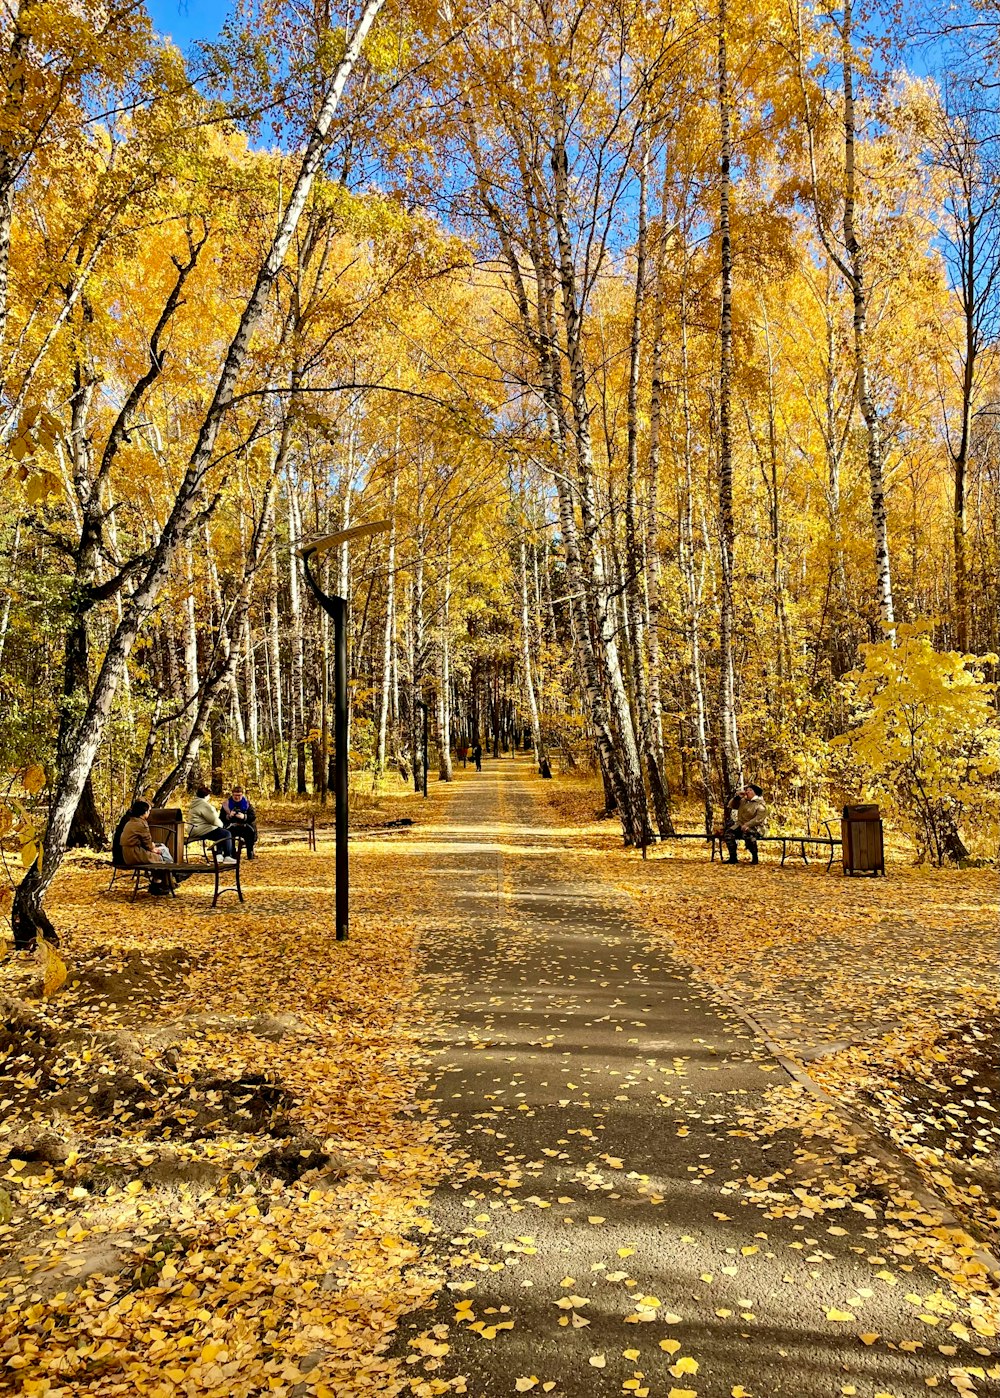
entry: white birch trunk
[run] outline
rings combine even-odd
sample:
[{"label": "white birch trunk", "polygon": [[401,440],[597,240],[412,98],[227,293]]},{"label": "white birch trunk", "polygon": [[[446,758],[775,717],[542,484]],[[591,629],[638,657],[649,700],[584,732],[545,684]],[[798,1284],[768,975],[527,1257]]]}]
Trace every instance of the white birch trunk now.
[{"label": "white birch trunk", "polygon": [[398,481],[394,462],[392,469],[392,479],[390,489],[390,526],[387,555],[386,602],[382,652],[383,656],[382,680],[379,715],[377,756],[377,770],[380,774],[385,771],[388,727],[394,675],[395,621],[396,508]]},{"label": "white birch trunk", "polygon": [[844,240],[850,265],[858,403],[867,429],[869,482],[874,540],[877,603],[882,623],[894,639],[895,628],[883,462],[884,448],[881,418],[871,391],[869,367],[868,306],[865,259],[855,225],[856,194],[854,72],[852,41],[853,0],[845,0],[843,11],[842,60],[844,99],[845,185],[843,213]]},{"label": "white birch trunk", "polygon": [[453,779],[451,752],[451,691],[450,636],[451,566],[451,532],[449,527],[447,543],[441,630],[441,669],[438,705],[439,755],[439,779],[449,782]]},{"label": "white birch trunk", "polygon": [[532,632],[529,604],[525,538],[522,530],[519,542],[519,563],[521,618],[521,653],[524,689],[528,704],[535,764],[539,769],[545,755],[543,746],[532,666],[530,637]]}]

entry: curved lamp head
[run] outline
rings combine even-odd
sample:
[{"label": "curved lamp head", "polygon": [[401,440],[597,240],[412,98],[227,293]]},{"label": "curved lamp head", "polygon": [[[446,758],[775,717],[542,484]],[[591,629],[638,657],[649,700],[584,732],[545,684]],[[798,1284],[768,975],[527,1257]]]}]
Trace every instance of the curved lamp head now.
[{"label": "curved lamp head", "polygon": [[389,530],[392,523],[388,520],[377,520],[344,529],[323,537],[296,549],[296,555],[305,559],[325,553],[335,546],[348,541],[364,538]]}]

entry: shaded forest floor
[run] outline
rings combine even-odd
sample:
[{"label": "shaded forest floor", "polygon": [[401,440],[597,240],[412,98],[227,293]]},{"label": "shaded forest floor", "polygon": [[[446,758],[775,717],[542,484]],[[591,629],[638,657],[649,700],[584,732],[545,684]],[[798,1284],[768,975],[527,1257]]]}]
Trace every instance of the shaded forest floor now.
[{"label": "shaded forest floor", "polygon": [[[837,861],[828,875],[823,860],[804,865],[791,854],[782,869],[773,846],[762,846],[761,865],[721,866],[698,841],[668,842],[650,851],[647,861],[622,850],[617,822],[597,818],[602,792],[592,781],[562,777],[553,782],[549,804],[601,855],[610,877],[631,895],[637,918],[712,985],[728,993],[788,1056],[803,1065],[815,1081],[912,1160],[924,1178],[974,1233],[996,1251],[1000,1250],[1000,1078],[997,1059],[1000,945],[997,871],[990,868],[958,870],[917,867],[900,847],[887,852],[888,878],[844,878]],[[697,829],[695,813],[682,828]]]}]

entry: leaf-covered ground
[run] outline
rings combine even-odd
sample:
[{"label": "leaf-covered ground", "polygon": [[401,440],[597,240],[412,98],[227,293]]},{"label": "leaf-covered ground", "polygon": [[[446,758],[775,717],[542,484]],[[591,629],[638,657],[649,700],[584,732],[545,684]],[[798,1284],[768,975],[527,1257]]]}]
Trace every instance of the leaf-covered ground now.
[{"label": "leaf-covered ground", "polygon": [[[175,900],[140,897],[131,905],[121,883],[108,895],[106,872],[78,859],[60,877],[51,906],[71,969],[68,985],[52,1001],[40,1002],[33,958],[7,954],[0,969],[3,1016],[0,1034],[0,1275],[0,1390],[34,1395],[127,1394],[390,1394],[400,1382],[382,1352],[396,1318],[432,1284],[419,1263],[421,1200],[447,1163],[430,1121],[412,1107],[420,1056],[404,1011],[413,989],[417,917],[423,903],[412,859],[401,867],[392,842],[401,836],[372,829],[355,845],[352,940],[338,946],[332,935],[332,847],[324,839],[314,855],[291,829],[266,835],[257,860],[244,866],[247,903],[210,907],[211,880],[190,880]],[[372,826],[409,808],[399,801],[360,822]],[[302,823],[300,814],[284,809],[284,824]]]},{"label": "leaf-covered ground", "polygon": [[[915,867],[910,851],[890,848],[887,878],[844,878],[837,862],[827,875],[824,860],[805,865],[790,854],[783,869],[773,846],[762,846],[762,865],[751,867],[743,850],[738,868],[710,861],[708,847],[694,841],[669,842],[651,851],[646,862],[622,850],[613,823],[594,820],[599,793],[586,783],[557,781],[550,801],[607,860],[617,881],[631,893],[638,916],[711,983],[726,990],[831,1094],[868,1120],[879,1133],[906,1152],[966,1225],[996,1250],[1000,1247],[1000,1113],[996,1047],[1000,921],[996,870]],[[695,813],[683,828],[698,828]]]},{"label": "leaf-covered ground", "polygon": [[[774,1084],[762,1108],[723,1109],[727,1175],[710,1167],[720,1119],[706,1111],[688,1075],[714,1072],[714,1047],[651,1069],[643,1015],[627,1020],[618,1047],[637,1061],[628,1078],[663,1074],[662,1121],[608,1151],[606,1127],[631,1092],[596,1101],[607,1056],[560,1062],[567,1101],[526,1103],[491,1024],[500,1004],[486,987],[486,1018],[468,1040],[470,1083],[488,1074],[468,1108],[470,1140],[437,1118],[453,1106],[425,1076],[424,1048],[436,1030],[413,995],[433,938],[447,943],[454,967],[437,987],[461,1009],[468,910],[506,908],[496,974],[525,976],[532,941],[503,890],[509,880],[540,910],[532,869],[546,870],[551,916],[568,937],[562,971],[545,961],[538,1001],[526,980],[509,1027],[545,1057],[576,1031],[578,955],[605,984],[594,944],[574,943],[575,906],[601,902],[649,936],[651,968],[662,945],[742,1004],[833,1093],[909,1152],[980,1239],[995,1225],[995,898],[991,871],[919,872],[893,862],[887,881],[853,881],[800,866],[720,869],[699,844],[655,852],[647,863],[622,850],[614,823],[593,821],[594,792],[571,783],[531,784],[499,832],[460,830],[452,818],[456,793],[432,783],[430,803],[399,799],[357,820],[352,940],[332,941],[332,845],[308,853],[297,808],[276,809],[258,861],[246,867],[247,905],[210,908],[209,882],[190,882],[175,901],[106,893],[107,873],[78,858],[61,878],[52,903],[72,972],[64,991],[42,1003],[34,961],[8,954],[0,965],[4,1031],[0,1047],[0,1390],[29,1395],[316,1395],[550,1392],[556,1395],[766,1392],[746,1380],[755,1360],[717,1387],[739,1347],[758,1340],[767,1273],[792,1297],[777,1260],[804,1244],[801,1309],[827,1294],[814,1333],[849,1334],[860,1383],[831,1369],[815,1395],[901,1393],[906,1363],[966,1394],[995,1379],[996,1298],[967,1238],[941,1226],[841,1120],[784,1077],[758,1044],[748,1050]],[[708,1221],[681,1238],[638,1157],[673,1140],[676,1170],[710,1193]],[[504,1277],[541,1286],[554,1266],[557,1293],[536,1319],[548,1356],[533,1358],[536,1320],[490,1289]],[[584,1246],[541,1247],[539,1231],[579,1189]],[[600,1259],[608,1216],[632,1196],[651,1221]],[[465,1337],[497,1348],[490,1387],[474,1386]],[[634,1307],[620,1316],[592,1298],[594,1268]],[[462,1150],[482,1138],[496,1143],[503,1169],[493,1177]],[[859,1241],[872,1286],[839,1296]],[[905,1281],[890,1335],[865,1321]],[[765,1150],[772,1167],[739,1174],[727,1156]],[[587,1340],[583,1381],[568,1381],[571,1337]],[[456,1230],[439,1227],[442,1196],[466,1214]],[[426,816],[414,830],[380,830],[387,818]],[[533,1139],[551,1110],[553,1140]],[[675,1327],[643,1343],[654,1320]],[[481,779],[460,772],[458,794]]]}]

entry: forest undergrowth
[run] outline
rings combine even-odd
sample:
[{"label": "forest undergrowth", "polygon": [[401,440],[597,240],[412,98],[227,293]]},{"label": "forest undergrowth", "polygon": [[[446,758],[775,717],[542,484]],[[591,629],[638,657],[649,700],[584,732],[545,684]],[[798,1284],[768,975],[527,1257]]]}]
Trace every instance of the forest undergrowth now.
[{"label": "forest undergrowth", "polygon": [[[552,784],[551,803],[605,851],[609,877],[627,891],[643,924],[710,983],[728,992],[820,1085],[912,1160],[926,1181],[980,1240],[996,1251],[1000,1243],[1000,1094],[995,1052],[999,996],[996,974],[1000,942],[996,870],[916,867],[912,848],[887,837],[888,878],[843,877],[837,859],[828,875],[822,859],[805,866],[791,853],[783,869],[773,846],[762,846],[761,865],[722,866],[699,841],[668,842],[651,850],[646,861],[622,851],[613,822],[598,819],[602,793],[588,781],[565,776]],[[692,811],[678,822],[682,829],[698,829],[698,812]]]},{"label": "forest undergrowth", "polygon": [[0,1362],[23,1394],[310,1394],[391,1394],[406,1383],[382,1353],[399,1314],[417,1304],[435,1283],[422,1262],[422,1202],[448,1161],[431,1120],[413,1103],[421,1066],[407,1010],[414,983],[419,891],[378,824],[407,817],[415,803],[397,794],[359,809],[359,824],[370,828],[355,850],[351,939],[338,946],[333,937],[333,850],[322,829],[317,853],[306,849],[303,808],[275,809],[257,861],[243,869],[247,903],[210,906],[210,881],[192,880],[173,901],[140,897],[131,905],[121,883],[107,895],[108,871],[86,856],[66,863],[51,903],[71,975],[59,995],[41,1002],[34,958],[8,955],[0,968],[3,1021],[0,1147],[0,1251],[9,1260],[0,1283]]}]

